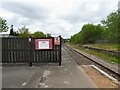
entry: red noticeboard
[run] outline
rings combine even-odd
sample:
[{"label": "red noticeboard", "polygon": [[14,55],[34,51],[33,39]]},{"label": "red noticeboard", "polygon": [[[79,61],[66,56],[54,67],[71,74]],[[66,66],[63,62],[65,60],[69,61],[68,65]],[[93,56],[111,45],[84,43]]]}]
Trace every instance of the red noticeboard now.
[{"label": "red noticeboard", "polygon": [[53,49],[53,44],[52,46],[53,42],[52,44],[52,38],[50,39],[35,39],[35,49],[38,50]]},{"label": "red noticeboard", "polygon": [[60,45],[60,37],[55,37],[54,40],[54,44],[56,45]]}]

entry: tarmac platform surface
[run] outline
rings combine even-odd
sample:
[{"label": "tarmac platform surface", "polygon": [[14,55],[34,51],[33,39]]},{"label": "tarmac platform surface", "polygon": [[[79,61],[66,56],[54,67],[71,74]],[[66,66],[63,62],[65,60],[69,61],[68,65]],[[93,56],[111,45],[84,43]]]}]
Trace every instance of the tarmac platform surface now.
[{"label": "tarmac platform surface", "polygon": [[5,88],[97,88],[97,87],[94,83],[86,74],[82,68],[75,63],[77,62],[75,62],[64,48],[62,48],[62,64],[61,66],[57,66],[59,65],[54,63],[46,64],[33,64],[32,68],[25,64],[19,65],[6,65],[2,67],[2,87]]}]

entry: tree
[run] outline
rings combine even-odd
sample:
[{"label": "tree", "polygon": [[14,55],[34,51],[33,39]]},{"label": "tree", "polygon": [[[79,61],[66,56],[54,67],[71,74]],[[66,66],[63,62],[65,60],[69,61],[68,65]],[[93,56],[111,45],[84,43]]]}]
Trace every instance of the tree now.
[{"label": "tree", "polygon": [[102,33],[104,29],[100,24],[96,25],[91,24],[87,24],[83,26],[81,31],[76,34],[75,35],[71,37],[70,42],[72,42],[73,44],[77,44],[80,43],[78,44],[89,43],[95,43],[96,40],[101,39],[102,39]]},{"label": "tree", "polygon": [[82,29],[83,31],[82,30],[84,37],[84,42],[87,43],[94,43],[98,38],[100,34],[99,32],[98,34],[98,31],[97,26],[96,26],[92,24],[88,24],[82,27],[84,28]]},{"label": "tree", "polygon": [[118,42],[119,38],[117,37],[120,37],[119,33],[120,31],[120,29],[118,27],[120,24],[119,19],[119,15],[118,11],[113,11],[115,12],[110,13],[105,20],[102,20],[101,22],[105,29],[104,35],[105,34],[104,40],[105,39],[106,39],[110,41],[111,42]]},{"label": "tree", "polygon": [[8,30],[8,28],[6,20],[0,17],[0,32],[7,32]]},{"label": "tree", "polygon": [[18,28],[19,36],[25,37],[29,37],[30,35],[29,29],[24,26],[25,27],[23,27],[19,29]]},{"label": "tree", "polygon": [[18,31],[14,31],[13,26],[14,25],[11,25],[10,34],[9,35],[15,36],[19,36],[19,32]]},{"label": "tree", "polygon": [[72,44],[83,43],[93,43],[97,40],[102,39],[102,40],[106,40],[112,43],[114,42],[116,43],[120,43],[120,11],[115,11],[111,13],[107,16],[107,17],[106,19],[101,21],[102,25],[98,24],[99,25],[87,24],[82,27],[82,30],[78,33],[74,35],[70,38],[70,42],[74,43]]},{"label": "tree", "polygon": [[50,33],[48,33],[47,32],[46,37],[52,37]]},{"label": "tree", "polygon": [[14,36],[20,36],[18,31],[14,31]]},{"label": "tree", "polygon": [[11,24],[10,35],[14,35],[13,28],[13,24],[12,26]]},{"label": "tree", "polygon": [[32,37],[37,38],[43,38],[47,36],[42,32],[38,31],[36,32],[32,35]]}]

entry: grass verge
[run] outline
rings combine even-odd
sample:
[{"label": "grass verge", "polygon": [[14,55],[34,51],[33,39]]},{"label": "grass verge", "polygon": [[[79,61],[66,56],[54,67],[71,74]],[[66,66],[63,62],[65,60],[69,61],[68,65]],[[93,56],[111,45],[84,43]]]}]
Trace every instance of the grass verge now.
[{"label": "grass verge", "polygon": [[100,52],[95,51],[86,49],[84,48],[82,48],[76,45],[74,45],[70,43],[69,44],[75,48],[83,51],[89,54],[91,54],[97,56],[97,57],[108,61],[109,62],[113,63],[120,64],[120,58],[119,57],[111,56],[111,55]]}]

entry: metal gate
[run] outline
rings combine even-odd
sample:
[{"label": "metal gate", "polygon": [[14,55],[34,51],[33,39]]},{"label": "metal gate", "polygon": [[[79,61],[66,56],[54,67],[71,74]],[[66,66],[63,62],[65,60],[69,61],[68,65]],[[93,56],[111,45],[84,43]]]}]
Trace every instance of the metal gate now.
[{"label": "metal gate", "polygon": [[[61,64],[61,37],[59,37],[60,39],[60,44],[56,45],[55,46],[54,39],[53,37],[49,38],[33,38],[30,40],[30,38],[16,37],[3,37],[2,40],[2,63],[31,63],[29,64],[36,63],[49,63],[47,62],[59,63],[60,66]],[[52,48],[50,49],[36,49],[36,40],[44,40],[42,39],[46,40],[47,39],[47,40],[51,39]]]}]

